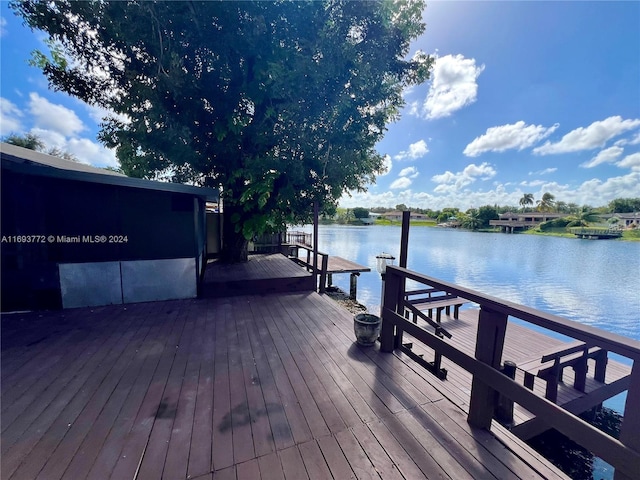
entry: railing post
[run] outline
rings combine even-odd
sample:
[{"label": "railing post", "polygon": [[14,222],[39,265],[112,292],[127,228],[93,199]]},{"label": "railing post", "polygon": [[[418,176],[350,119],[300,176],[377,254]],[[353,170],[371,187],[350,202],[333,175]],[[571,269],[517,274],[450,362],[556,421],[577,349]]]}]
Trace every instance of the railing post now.
[{"label": "railing post", "polygon": [[[514,401],[499,393],[498,397],[497,406],[495,412],[495,418],[503,425],[508,426],[512,426],[514,422],[513,413],[514,415]],[[502,369],[502,373],[513,380],[515,379],[517,365],[512,361],[505,361]]]},{"label": "railing post", "polygon": [[[475,355],[476,359],[499,370],[503,349],[508,317],[506,314],[490,310],[482,305],[478,318],[476,348]],[[469,409],[468,422],[473,426],[488,429],[490,428],[496,404],[496,392],[475,375],[472,381],[471,397]]]},{"label": "railing post", "polygon": [[[623,444],[637,452],[640,452],[640,436],[638,433],[640,430],[640,410],[637,405],[640,405],[640,358],[634,358],[634,362],[632,368],[629,387],[625,404],[625,408],[620,433],[620,440]],[[637,477],[632,477],[616,471],[614,475],[614,480],[630,480]]]},{"label": "railing post", "polygon": [[396,313],[400,291],[400,287],[401,279],[399,275],[388,272],[384,274],[383,281],[383,295],[381,312],[382,318],[381,335],[380,333],[381,345],[380,350],[383,352],[392,352],[394,348],[395,330],[395,321],[391,318],[385,318],[385,310],[388,309]]},{"label": "railing post", "polygon": [[328,267],[328,255],[326,254],[322,254],[321,268],[319,284],[319,293],[325,293],[326,289],[326,279]]}]

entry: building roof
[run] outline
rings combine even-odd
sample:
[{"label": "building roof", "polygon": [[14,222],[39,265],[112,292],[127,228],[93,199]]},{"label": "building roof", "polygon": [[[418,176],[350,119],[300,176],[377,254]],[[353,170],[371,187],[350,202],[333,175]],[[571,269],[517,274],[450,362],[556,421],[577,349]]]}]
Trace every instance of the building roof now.
[{"label": "building roof", "polygon": [[0,153],[2,161],[2,168],[21,173],[62,179],[104,184],[127,187],[187,194],[202,197],[209,201],[217,201],[219,196],[218,190],[213,189],[175,183],[154,181],[128,177],[120,173],[77,162],[67,160],[32,150],[5,143],[0,143]]}]

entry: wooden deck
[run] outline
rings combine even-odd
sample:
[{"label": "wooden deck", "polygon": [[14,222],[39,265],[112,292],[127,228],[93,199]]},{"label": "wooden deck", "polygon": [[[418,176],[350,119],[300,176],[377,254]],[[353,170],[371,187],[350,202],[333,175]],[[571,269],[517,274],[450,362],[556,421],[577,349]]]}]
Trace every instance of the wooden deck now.
[{"label": "wooden deck", "polygon": [[316,287],[316,281],[313,275],[282,254],[260,254],[249,256],[249,261],[245,263],[229,265],[221,263],[215,260],[208,263],[205,271],[202,289],[202,296],[209,297],[223,297],[257,292],[268,293],[307,291],[313,291]]},{"label": "wooden deck", "polygon": [[470,427],[463,412],[442,382],[394,354],[381,354],[377,346],[365,350],[354,345],[352,316],[325,297],[312,292],[212,298],[69,310],[61,312],[2,315],[2,398],[1,475],[3,479],[187,479],[402,479],[437,478],[468,479],[567,478],[499,426],[492,433]]},{"label": "wooden deck", "polygon": [[[605,383],[596,382],[593,377],[594,363],[590,359],[585,391],[581,392],[572,387],[574,371],[570,368],[564,370],[564,383],[559,383],[557,404],[574,413],[582,413],[628,388],[628,379],[623,379],[631,373],[631,367],[610,359],[607,364]],[[539,356],[551,347],[563,344],[561,340],[523,326],[510,320],[507,329],[502,361],[510,360],[517,363],[523,360]],[[443,315],[441,324],[452,336],[450,343],[469,355],[475,355],[478,309],[460,310],[459,319],[454,319],[452,315]],[[468,408],[472,379],[471,374],[445,358],[441,365],[448,371],[447,380],[443,385],[448,397],[458,404]],[[544,423],[538,420],[529,412],[516,404],[514,411],[514,425],[511,431],[524,439],[530,438],[548,429]],[[412,352],[424,355],[425,360],[432,360],[433,352],[419,342],[413,342]],[[537,377],[534,384],[534,392],[545,397],[545,382]],[[524,381],[524,372],[518,368],[515,380],[522,385]],[[406,334],[404,342],[412,342],[411,336]],[[425,371],[423,375],[431,375]]]}]

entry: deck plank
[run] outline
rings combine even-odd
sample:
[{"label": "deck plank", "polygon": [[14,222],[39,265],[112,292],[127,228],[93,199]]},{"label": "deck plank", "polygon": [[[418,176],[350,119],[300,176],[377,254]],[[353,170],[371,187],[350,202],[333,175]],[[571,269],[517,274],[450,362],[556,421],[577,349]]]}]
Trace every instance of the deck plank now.
[{"label": "deck plank", "polygon": [[[15,478],[77,479],[138,478],[196,479],[201,480],[249,478],[303,479],[358,478],[564,478],[519,441],[511,443],[507,432],[476,431],[467,425],[463,406],[450,403],[459,394],[449,381],[441,382],[398,354],[382,354],[377,346],[363,349],[354,344],[352,316],[326,297],[310,291],[286,294],[254,295],[154,303],[78,310],[65,318],[60,330],[28,348],[27,344],[39,338],[30,327],[21,338],[18,318],[10,320],[17,328],[3,343],[3,378],[13,379],[31,363],[25,358],[25,347],[45,358],[48,348],[60,358],[41,369],[29,384],[45,394],[60,380],[64,386],[35,413],[31,410],[37,403],[28,386],[8,385],[17,403],[25,396],[33,401],[25,409],[4,409],[13,421],[6,427],[14,441],[5,448],[10,455],[1,457],[3,478]],[[84,342],[68,343],[62,354],[60,337],[68,341],[90,323]],[[25,325],[34,314],[21,314]],[[49,403],[66,401],[54,409]],[[8,364],[16,371],[4,371]]]}]

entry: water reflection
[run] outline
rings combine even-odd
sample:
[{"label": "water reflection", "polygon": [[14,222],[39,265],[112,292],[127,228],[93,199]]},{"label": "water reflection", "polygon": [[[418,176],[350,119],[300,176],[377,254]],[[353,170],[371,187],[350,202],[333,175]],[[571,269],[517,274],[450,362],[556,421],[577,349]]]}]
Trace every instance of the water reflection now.
[{"label": "water reflection", "polygon": [[[408,265],[410,269],[508,300],[640,340],[640,243],[578,240],[524,235],[490,234],[414,226],[410,231]],[[376,255],[384,251],[399,257],[400,228],[376,226],[361,227],[343,226],[319,226],[319,247],[321,251],[340,256],[370,267],[372,272],[362,274],[358,281],[358,300],[374,312],[380,308],[380,278],[376,271]],[[349,286],[348,275],[334,275],[334,283],[347,291]]]}]

